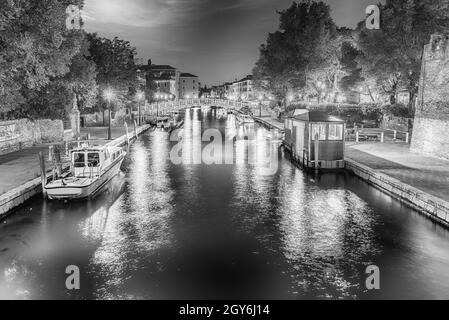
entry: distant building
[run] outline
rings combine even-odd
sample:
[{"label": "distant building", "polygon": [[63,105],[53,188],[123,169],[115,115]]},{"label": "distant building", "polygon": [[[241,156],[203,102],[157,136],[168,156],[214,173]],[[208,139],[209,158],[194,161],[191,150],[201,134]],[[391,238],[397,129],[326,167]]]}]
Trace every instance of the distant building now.
[{"label": "distant building", "polygon": [[179,93],[178,97],[181,99],[188,98],[186,99],[193,98],[198,98],[200,93],[200,87],[201,83],[199,81],[199,77],[189,73],[181,73],[179,77]]},{"label": "distant building", "polygon": [[255,99],[253,92],[253,79],[252,75],[249,75],[244,78],[240,80],[233,82],[230,89],[230,93],[234,98],[236,100],[251,100]]},{"label": "distant building", "polygon": [[215,98],[215,96],[213,96],[213,93],[212,88],[207,88],[207,86],[206,86],[202,88],[200,88],[200,97],[203,98]]},{"label": "distant building", "polygon": [[140,74],[140,78],[151,78],[155,83],[159,92],[163,93],[170,94],[177,99],[179,92],[179,88],[180,72],[175,68],[169,65],[153,65],[146,65],[140,66],[139,70]]},{"label": "distant building", "polygon": [[217,85],[212,87],[211,90],[211,97],[214,98],[222,99],[226,98],[227,92],[226,87],[223,83],[223,85]]}]

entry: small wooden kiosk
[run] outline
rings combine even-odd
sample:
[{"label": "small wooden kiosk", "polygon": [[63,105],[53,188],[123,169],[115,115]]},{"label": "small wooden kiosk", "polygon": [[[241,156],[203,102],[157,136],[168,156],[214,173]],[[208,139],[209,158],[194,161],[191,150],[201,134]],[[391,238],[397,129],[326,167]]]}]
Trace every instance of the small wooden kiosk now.
[{"label": "small wooden kiosk", "polygon": [[318,170],[325,169],[344,169],[345,129],[345,121],[321,111],[296,110],[293,116],[289,117],[285,120],[285,137],[284,144],[286,149],[290,151],[294,160],[307,169],[314,169]]}]

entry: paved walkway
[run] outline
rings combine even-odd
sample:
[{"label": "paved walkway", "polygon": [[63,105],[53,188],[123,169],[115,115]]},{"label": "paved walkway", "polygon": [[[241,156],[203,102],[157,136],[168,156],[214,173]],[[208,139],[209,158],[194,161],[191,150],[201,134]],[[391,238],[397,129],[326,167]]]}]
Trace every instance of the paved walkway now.
[{"label": "paved walkway", "polygon": [[[1,195],[34,179],[40,176],[39,152],[43,152],[46,160],[46,167],[48,170],[51,166],[51,162],[48,161],[49,151],[49,146],[53,144],[40,144],[35,146],[11,153],[3,155],[0,155],[0,195]],[[107,128],[103,127],[97,128],[83,128],[80,133],[83,135],[90,133],[93,144],[103,144],[107,142]],[[112,129],[112,138],[115,139],[125,134],[125,129],[122,127]],[[131,135],[133,129],[131,125],[130,130]]]},{"label": "paved walkway", "polygon": [[354,160],[362,164],[394,178],[400,181],[449,202],[449,161],[423,156],[410,151],[409,145],[402,143],[347,143],[346,153],[346,157]]}]

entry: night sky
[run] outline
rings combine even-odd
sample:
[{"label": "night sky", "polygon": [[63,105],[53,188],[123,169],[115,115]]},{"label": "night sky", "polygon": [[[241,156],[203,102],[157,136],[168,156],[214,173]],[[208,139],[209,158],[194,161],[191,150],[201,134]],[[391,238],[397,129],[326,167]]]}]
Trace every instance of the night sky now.
[{"label": "night sky", "polygon": [[[177,67],[183,72],[189,72],[200,76],[202,84],[211,85],[234,80],[250,74],[259,54],[259,46],[265,42],[268,33],[276,31],[279,21],[275,10],[281,10],[290,6],[293,0],[86,0],[85,12],[86,28],[89,32],[97,32],[103,36],[112,37],[116,36],[129,41],[137,48],[139,57],[146,59],[151,58],[154,64],[169,64]],[[379,0],[325,0],[331,5],[333,18],[339,26],[355,27],[358,22],[364,19],[366,6],[376,4]]]}]

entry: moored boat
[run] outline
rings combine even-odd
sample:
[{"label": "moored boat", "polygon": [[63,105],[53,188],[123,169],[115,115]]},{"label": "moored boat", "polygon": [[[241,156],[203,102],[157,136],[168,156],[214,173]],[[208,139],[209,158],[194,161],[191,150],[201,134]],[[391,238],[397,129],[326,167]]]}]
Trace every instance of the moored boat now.
[{"label": "moored boat", "polygon": [[92,198],[102,190],[112,178],[118,174],[122,163],[127,153],[118,147],[98,146],[91,146],[85,145],[70,151],[70,172],[59,179],[51,182],[44,187],[48,198],[52,200],[79,200]]},{"label": "moored boat", "polygon": [[243,124],[254,124],[255,122],[252,116],[238,112],[236,114],[236,119],[238,123]]}]

